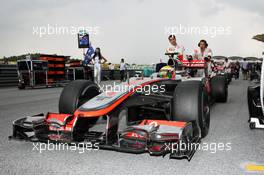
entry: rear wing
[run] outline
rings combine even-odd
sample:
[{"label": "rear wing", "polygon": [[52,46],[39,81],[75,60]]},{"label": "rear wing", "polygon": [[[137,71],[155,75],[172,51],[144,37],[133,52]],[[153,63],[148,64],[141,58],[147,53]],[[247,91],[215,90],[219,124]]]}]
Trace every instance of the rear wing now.
[{"label": "rear wing", "polygon": [[184,67],[189,68],[193,68],[202,69],[206,68],[207,62],[204,60],[182,60],[181,62],[183,66]]}]

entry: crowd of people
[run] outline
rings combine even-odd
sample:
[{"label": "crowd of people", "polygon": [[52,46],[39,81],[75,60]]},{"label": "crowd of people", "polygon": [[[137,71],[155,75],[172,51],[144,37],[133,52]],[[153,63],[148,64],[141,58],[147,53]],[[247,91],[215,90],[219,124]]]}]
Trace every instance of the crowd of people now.
[{"label": "crowd of people", "polygon": [[261,71],[261,63],[258,62],[254,63],[249,62],[244,59],[241,64],[241,69],[243,76],[243,80],[249,80],[258,79],[260,75]]},{"label": "crowd of people", "polygon": [[230,73],[232,77],[232,78],[239,79],[240,72],[241,74],[242,72],[243,80],[252,80],[257,79],[260,77],[261,71],[261,63],[259,62],[250,62],[245,59],[244,58],[241,62],[237,61],[233,62],[229,61],[226,57],[224,64],[224,68],[227,68],[228,66],[229,70],[228,73]]}]

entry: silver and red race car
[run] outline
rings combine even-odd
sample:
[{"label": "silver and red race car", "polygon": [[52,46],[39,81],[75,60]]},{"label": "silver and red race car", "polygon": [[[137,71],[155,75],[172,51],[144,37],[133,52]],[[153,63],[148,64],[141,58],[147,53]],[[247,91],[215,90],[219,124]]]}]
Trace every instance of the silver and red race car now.
[{"label": "silver and red race car", "polygon": [[[210,101],[216,101],[225,102],[227,98],[226,88],[226,84],[222,77],[185,77],[182,71],[180,72],[165,68],[155,75],[147,78],[139,77],[130,78],[129,81],[104,90],[91,81],[81,80],[74,81],[68,84],[62,91],[59,102],[59,113],[51,113],[35,115],[30,117],[24,117],[13,122],[13,135],[9,138],[38,142],[59,142],[71,144],[74,143],[92,143],[98,145],[100,149],[105,149],[133,153],[140,153],[147,152],[153,155],[165,155],[169,154],[171,158],[186,158],[190,160],[195,152],[200,141],[203,138],[208,134],[210,123]],[[207,61],[201,60],[200,61],[184,62],[182,66],[190,68],[204,69]],[[164,77],[166,70],[168,77]]]}]

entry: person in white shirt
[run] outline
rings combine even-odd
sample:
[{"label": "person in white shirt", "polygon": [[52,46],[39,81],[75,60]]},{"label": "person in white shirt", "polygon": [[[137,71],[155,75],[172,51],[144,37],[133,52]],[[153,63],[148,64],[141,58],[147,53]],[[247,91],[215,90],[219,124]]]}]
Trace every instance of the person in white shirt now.
[{"label": "person in white shirt", "polygon": [[205,72],[206,76],[210,76],[212,74],[212,70],[214,65],[211,63],[211,59],[213,54],[211,49],[207,47],[209,46],[208,45],[207,41],[202,39],[202,40],[199,41],[198,46],[199,48],[194,50],[194,56],[193,54],[194,59],[203,60],[205,60],[207,64],[207,68]]},{"label": "person in white shirt", "polygon": [[248,61],[247,63],[246,59],[243,59],[242,63],[241,63],[243,78],[243,80],[247,80],[248,78]]},{"label": "person in white shirt", "polygon": [[229,58],[225,58],[224,64],[224,68],[225,72],[227,75],[228,82],[231,82],[232,78],[231,69],[231,62],[227,59]]},{"label": "person in white shirt", "polygon": [[124,59],[121,59],[120,66],[120,80],[121,82],[125,80],[125,76],[126,64],[124,61]]},{"label": "person in white shirt", "polygon": [[115,65],[111,63],[109,63],[109,67],[110,73],[109,78],[112,80],[114,80],[114,71]]},{"label": "person in white shirt", "polygon": [[94,56],[93,54],[92,60],[94,64],[94,81],[96,84],[100,84],[101,80],[101,64],[103,64],[108,61],[102,56],[100,48],[96,48],[95,51]]},{"label": "person in white shirt", "polygon": [[[182,45],[181,47],[177,42],[176,37],[175,35],[169,35],[168,39],[170,43],[170,46],[166,49],[166,53],[178,53],[178,59],[182,60],[185,59],[186,59],[186,57],[184,53],[185,49]],[[172,58],[171,56],[168,57]]]},{"label": "person in white shirt", "polygon": [[231,73],[231,67],[230,62],[227,57],[226,59],[225,57],[224,68],[225,72],[229,74]]},{"label": "person in white shirt", "polygon": [[211,58],[213,54],[211,49],[209,47],[208,49],[208,44],[206,40],[200,40],[200,43],[199,41],[198,46],[199,48],[194,50],[194,58],[197,59],[201,60],[207,58],[211,59]]}]

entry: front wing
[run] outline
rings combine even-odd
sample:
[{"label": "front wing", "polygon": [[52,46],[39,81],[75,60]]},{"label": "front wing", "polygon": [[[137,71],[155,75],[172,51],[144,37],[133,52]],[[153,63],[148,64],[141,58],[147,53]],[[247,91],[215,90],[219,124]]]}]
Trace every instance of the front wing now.
[{"label": "front wing", "polygon": [[83,129],[78,127],[78,120],[82,120],[77,117],[69,114],[62,114],[48,113],[47,115],[41,114],[29,117],[19,119],[13,122],[13,135],[8,138],[12,139],[25,140],[35,142],[41,142],[68,143],[68,144],[86,142],[84,143],[90,142],[94,145],[99,145],[99,149],[105,149],[131,153],[143,153],[147,152],[151,155],[158,156],[164,156],[169,154],[170,158],[186,158],[190,160],[198,147],[200,140],[200,136],[196,130],[195,124],[190,122],[182,122],[162,120],[146,120],[140,121],[133,125],[129,126],[122,131],[118,131],[117,126],[111,123],[111,118],[107,117],[107,126],[105,132],[96,132]]}]

